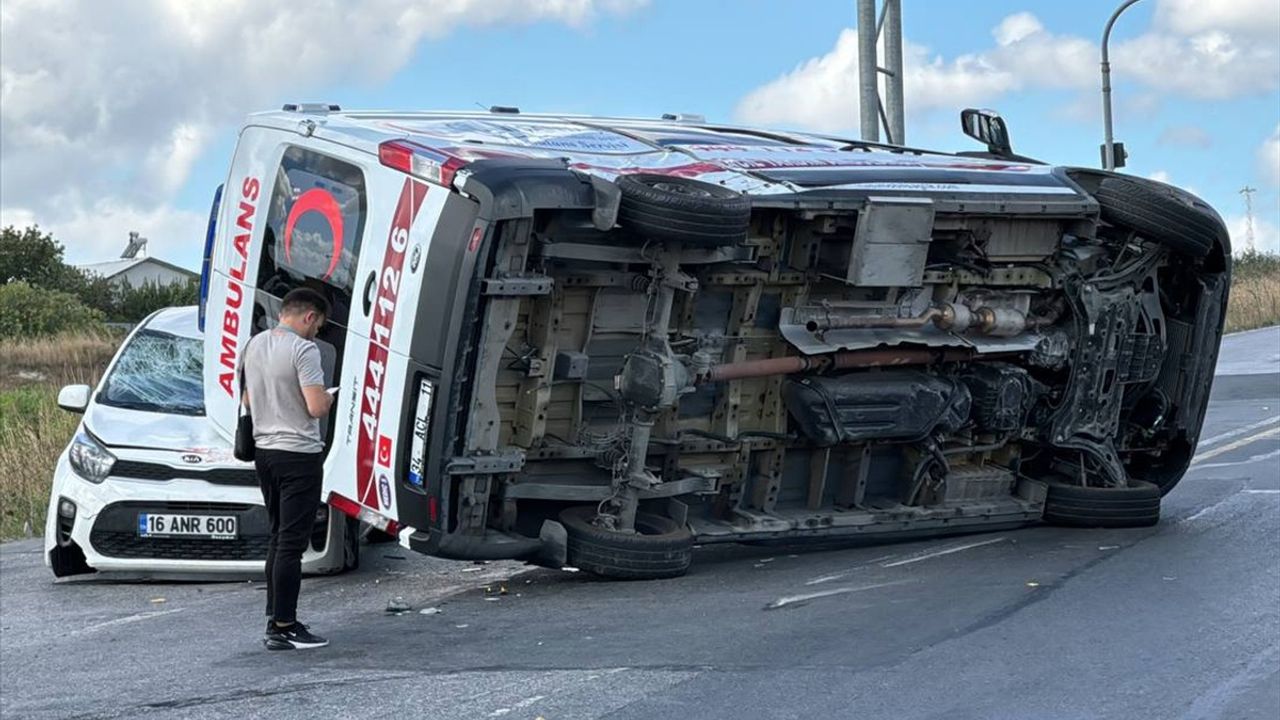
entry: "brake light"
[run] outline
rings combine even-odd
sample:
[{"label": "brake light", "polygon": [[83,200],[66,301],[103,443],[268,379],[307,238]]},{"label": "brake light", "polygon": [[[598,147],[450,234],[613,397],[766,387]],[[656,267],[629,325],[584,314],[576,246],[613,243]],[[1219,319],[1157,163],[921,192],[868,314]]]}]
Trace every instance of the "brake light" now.
[{"label": "brake light", "polygon": [[444,152],[405,140],[392,140],[381,143],[378,147],[379,162],[385,166],[433,183],[451,188],[457,172],[467,165],[467,161]]},{"label": "brake light", "polygon": [[330,493],[328,501],[329,505],[349,516],[357,519],[377,529],[390,535],[398,535],[403,528],[400,524],[346,497],[336,493]]},{"label": "brake light", "polygon": [[379,160],[383,165],[403,172],[412,174],[413,170],[412,165],[413,152],[407,147],[393,141],[388,141],[379,145]]}]

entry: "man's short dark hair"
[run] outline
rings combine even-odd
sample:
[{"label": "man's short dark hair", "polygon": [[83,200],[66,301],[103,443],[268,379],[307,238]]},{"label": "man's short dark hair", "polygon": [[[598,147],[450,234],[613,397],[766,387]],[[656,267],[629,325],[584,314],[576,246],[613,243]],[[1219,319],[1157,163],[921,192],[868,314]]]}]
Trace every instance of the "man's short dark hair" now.
[{"label": "man's short dark hair", "polygon": [[328,300],[319,291],[306,287],[299,287],[288,292],[283,298],[281,310],[282,314],[304,314],[308,311],[313,311],[327,318],[329,316],[330,308]]}]

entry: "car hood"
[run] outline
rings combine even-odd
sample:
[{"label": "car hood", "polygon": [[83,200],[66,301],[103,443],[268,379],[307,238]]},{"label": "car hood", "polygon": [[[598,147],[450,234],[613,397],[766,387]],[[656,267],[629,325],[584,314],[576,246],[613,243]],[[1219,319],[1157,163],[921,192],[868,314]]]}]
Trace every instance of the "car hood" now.
[{"label": "car hood", "polygon": [[207,417],[160,413],[117,408],[93,403],[86,414],[84,422],[87,429],[102,442],[109,446],[189,452],[195,452],[224,448],[229,450],[228,444],[217,432]]}]

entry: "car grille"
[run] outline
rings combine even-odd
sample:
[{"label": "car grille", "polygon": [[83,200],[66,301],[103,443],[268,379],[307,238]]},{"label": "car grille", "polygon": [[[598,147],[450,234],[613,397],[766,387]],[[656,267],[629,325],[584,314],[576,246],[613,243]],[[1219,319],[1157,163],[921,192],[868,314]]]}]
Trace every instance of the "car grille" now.
[{"label": "car grille", "polygon": [[[265,560],[269,535],[266,513],[262,506],[248,504],[205,502],[161,501],[111,503],[99,513],[90,532],[90,543],[97,552],[107,557],[192,560],[198,561],[241,560],[246,561]],[[238,537],[230,541],[206,538],[164,537],[143,538],[136,534],[138,512],[236,515],[238,519]]]},{"label": "car grille", "polygon": [[240,560],[244,561],[265,560],[268,540],[266,536],[243,536],[234,540],[217,540],[201,538],[141,538],[135,533],[95,530],[91,535],[91,543],[95,550],[105,556],[120,558],[174,559],[187,560]]},{"label": "car grille", "polygon": [[197,470],[171,466],[163,464],[123,460],[116,462],[111,471],[112,476],[146,480],[197,479],[220,485],[251,486],[258,486],[256,471],[248,468],[244,469],[226,468],[207,470]]}]

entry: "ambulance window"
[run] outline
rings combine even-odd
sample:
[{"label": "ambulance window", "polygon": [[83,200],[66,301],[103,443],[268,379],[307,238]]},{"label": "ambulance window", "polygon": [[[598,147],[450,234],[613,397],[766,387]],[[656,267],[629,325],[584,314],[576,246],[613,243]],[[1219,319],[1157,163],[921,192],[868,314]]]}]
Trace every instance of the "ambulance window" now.
[{"label": "ambulance window", "polygon": [[325,291],[333,306],[331,321],[345,326],[350,307],[366,213],[366,195],[364,178],[359,168],[349,163],[302,148],[289,147],[285,151],[272,188],[259,272],[259,289],[279,298],[295,287],[306,285]]}]

